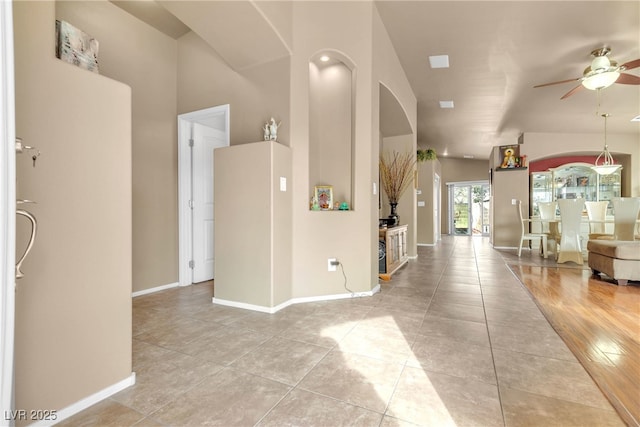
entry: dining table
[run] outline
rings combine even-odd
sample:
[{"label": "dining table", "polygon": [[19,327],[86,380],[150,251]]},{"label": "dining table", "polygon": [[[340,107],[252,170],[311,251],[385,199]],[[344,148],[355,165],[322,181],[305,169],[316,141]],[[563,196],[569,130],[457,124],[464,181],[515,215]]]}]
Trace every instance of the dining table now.
[{"label": "dining table", "polygon": [[[537,223],[541,225],[546,224],[548,225],[548,229],[550,234],[557,233],[558,237],[561,233],[561,216],[557,214],[554,218],[544,219],[540,218],[538,215],[534,215],[529,218],[531,224]],[[581,218],[583,224],[615,224],[615,216],[609,216],[603,220],[590,220],[585,214]],[[557,244],[559,248],[556,252],[556,259],[562,250],[562,246],[558,240]],[[640,229],[640,217],[636,222],[636,226],[639,231]]]}]

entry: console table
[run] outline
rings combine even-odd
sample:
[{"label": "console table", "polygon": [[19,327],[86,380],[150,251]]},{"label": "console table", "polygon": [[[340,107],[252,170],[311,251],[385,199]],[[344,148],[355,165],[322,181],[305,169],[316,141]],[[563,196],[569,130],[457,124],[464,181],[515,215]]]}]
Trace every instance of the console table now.
[{"label": "console table", "polygon": [[400,225],[393,227],[379,229],[379,240],[384,243],[384,248],[385,262],[379,264],[379,277],[386,281],[391,280],[391,275],[404,265],[408,261],[407,248],[407,225]]}]

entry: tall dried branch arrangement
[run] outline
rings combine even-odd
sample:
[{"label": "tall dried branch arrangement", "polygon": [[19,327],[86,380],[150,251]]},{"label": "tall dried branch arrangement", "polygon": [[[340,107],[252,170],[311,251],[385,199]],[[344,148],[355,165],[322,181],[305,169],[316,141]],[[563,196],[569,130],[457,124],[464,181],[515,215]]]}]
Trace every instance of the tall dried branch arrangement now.
[{"label": "tall dried branch arrangement", "polygon": [[404,192],[409,186],[413,179],[413,173],[416,162],[414,154],[409,152],[401,154],[394,151],[392,155],[380,155],[379,167],[383,189],[387,195],[390,203],[397,203]]}]

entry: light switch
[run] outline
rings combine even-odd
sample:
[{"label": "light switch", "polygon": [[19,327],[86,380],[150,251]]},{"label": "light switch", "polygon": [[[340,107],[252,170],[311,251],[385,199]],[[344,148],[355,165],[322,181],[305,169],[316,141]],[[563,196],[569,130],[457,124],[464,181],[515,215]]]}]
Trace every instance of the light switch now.
[{"label": "light switch", "polygon": [[280,177],[280,191],[282,192],[286,192],[286,186],[287,188],[286,181],[286,177]]},{"label": "light switch", "polygon": [[418,201],[418,202],[417,206],[420,207],[425,207],[425,201]]}]

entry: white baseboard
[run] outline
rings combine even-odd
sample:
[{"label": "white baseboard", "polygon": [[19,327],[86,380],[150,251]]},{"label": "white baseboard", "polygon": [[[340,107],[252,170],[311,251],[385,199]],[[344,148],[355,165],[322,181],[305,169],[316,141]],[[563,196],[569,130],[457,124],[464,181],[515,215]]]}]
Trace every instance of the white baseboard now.
[{"label": "white baseboard", "polygon": [[132,298],[139,296],[157,292],[168,289],[174,288],[180,286],[178,282],[174,282],[176,283],[173,283],[156,287],[134,292],[132,294]]},{"label": "white baseboard", "polygon": [[432,247],[438,245],[435,243],[418,243],[417,246]]},{"label": "white baseboard", "polygon": [[338,294],[309,297],[294,298],[284,302],[276,306],[272,307],[263,306],[239,302],[216,298],[212,298],[212,302],[215,304],[232,307],[251,310],[261,312],[272,314],[277,312],[291,305],[295,304],[313,302],[333,300],[366,297],[372,296],[380,291],[380,285],[379,283],[370,291]]},{"label": "white baseboard", "polygon": [[41,427],[54,425],[66,419],[113,395],[135,384],[136,380],[136,375],[133,371],[130,376],[85,398],[62,409],[56,412],[56,420],[38,421],[28,426],[30,427]]},{"label": "white baseboard", "polygon": [[[497,246],[493,246],[493,249],[500,250],[513,250],[513,249],[517,250],[518,248],[517,246],[513,247]],[[524,247],[523,248],[524,250]]]}]

